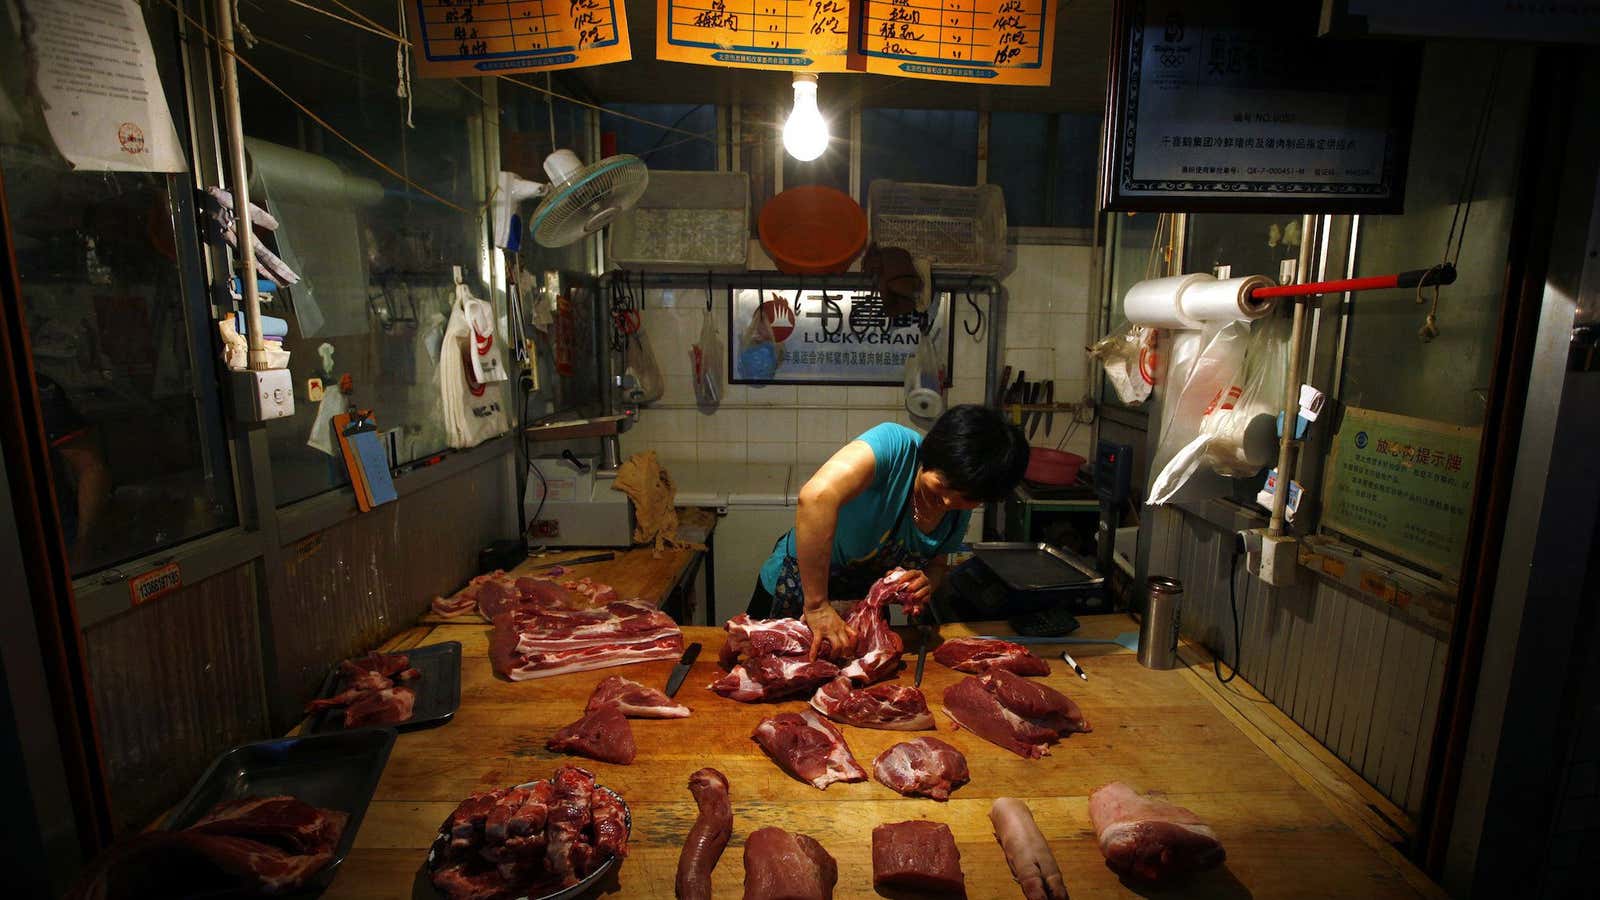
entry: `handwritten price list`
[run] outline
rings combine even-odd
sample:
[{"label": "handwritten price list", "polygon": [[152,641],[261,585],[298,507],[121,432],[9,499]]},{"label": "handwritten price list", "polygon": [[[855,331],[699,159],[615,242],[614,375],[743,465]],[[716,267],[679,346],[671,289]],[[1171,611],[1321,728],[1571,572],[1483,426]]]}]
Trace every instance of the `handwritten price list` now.
[{"label": "handwritten price list", "polygon": [[420,77],[452,77],[582,67],[631,59],[625,10],[620,0],[412,0],[407,7],[416,64]]},{"label": "handwritten price list", "polygon": [[1048,0],[855,0],[859,25],[852,43],[853,68],[875,73],[943,80],[971,80],[997,84],[1048,86],[1051,75],[1054,20]]},{"label": "handwritten price list", "polygon": [[736,67],[835,72],[846,71],[852,11],[848,0],[658,0],[657,58],[674,61]]}]

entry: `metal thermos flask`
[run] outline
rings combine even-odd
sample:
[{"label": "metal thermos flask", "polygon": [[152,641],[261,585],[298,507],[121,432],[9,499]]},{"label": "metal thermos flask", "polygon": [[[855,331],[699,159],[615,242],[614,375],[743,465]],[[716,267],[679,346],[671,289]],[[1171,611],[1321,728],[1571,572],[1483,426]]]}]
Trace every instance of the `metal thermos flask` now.
[{"label": "metal thermos flask", "polygon": [[1177,665],[1177,644],[1179,635],[1181,606],[1183,591],[1182,583],[1176,579],[1164,576],[1149,576],[1147,583],[1148,604],[1140,626],[1137,658],[1142,665],[1154,669],[1170,669]]}]

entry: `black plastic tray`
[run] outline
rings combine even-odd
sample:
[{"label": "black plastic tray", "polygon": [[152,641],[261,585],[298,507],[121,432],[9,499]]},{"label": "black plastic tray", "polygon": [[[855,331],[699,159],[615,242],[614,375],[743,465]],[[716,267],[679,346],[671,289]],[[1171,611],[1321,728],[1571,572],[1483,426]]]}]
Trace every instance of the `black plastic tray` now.
[{"label": "black plastic tray", "polygon": [[350,850],[398,734],[393,728],[366,728],[325,735],[280,739],[236,746],[220,755],[163,824],[165,830],[179,830],[193,823],[221,801],[261,796],[289,795],[311,805],[345,812],[349,816],[329,865],[310,879],[306,887],[292,897],[316,896],[328,887]]},{"label": "black plastic tray", "polygon": [[1045,543],[1009,542],[989,542],[972,545],[975,556],[1013,591],[1035,591],[1101,585],[1105,578],[1065,551]]},{"label": "black plastic tray", "polygon": [[[423,672],[421,678],[405,683],[417,693],[411,718],[388,726],[404,731],[436,726],[448,722],[459,708],[460,696],[461,644],[456,640],[404,650],[412,666]],[[346,730],[343,723],[344,709],[336,708],[312,715],[303,731],[309,734],[328,733]],[[326,677],[318,698],[332,697],[337,691],[340,670],[335,666]]]}]

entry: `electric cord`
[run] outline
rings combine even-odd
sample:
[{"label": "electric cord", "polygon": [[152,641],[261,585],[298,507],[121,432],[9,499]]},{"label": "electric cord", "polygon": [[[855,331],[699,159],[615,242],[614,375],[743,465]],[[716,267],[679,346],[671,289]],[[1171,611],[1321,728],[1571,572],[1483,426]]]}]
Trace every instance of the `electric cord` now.
[{"label": "electric cord", "polygon": [[1229,595],[1234,632],[1234,659],[1230,673],[1227,677],[1222,676],[1220,655],[1213,658],[1214,673],[1221,684],[1226,684],[1237,678],[1241,656],[1241,633],[1236,592],[1238,562],[1242,554],[1237,541],[1230,562]]}]

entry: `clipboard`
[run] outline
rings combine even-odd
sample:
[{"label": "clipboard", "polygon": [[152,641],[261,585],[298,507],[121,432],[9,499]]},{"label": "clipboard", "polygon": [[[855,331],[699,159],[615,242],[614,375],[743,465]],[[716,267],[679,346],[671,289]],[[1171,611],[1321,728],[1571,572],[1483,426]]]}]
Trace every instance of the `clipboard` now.
[{"label": "clipboard", "polygon": [[372,411],[352,408],[350,413],[333,416],[333,427],[360,511],[367,512],[376,506],[396,500],[397,495],[388,465],[388,456],[379,439],[377,426]]}]

